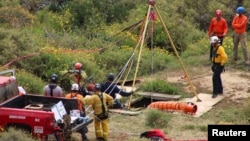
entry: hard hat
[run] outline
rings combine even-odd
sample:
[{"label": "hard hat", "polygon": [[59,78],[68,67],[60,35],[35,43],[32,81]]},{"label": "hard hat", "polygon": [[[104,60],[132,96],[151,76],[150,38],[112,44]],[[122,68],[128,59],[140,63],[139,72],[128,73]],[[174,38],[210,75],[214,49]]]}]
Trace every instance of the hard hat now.
[{"label": "hard hat", "polygon": [[95,84],[91,83],[87,84],[87,90],[89,91],[93,91],[95,87]]},{"label": "hard hat", "polygon": [[79,85],[75,83],[73,84],[72,85],[71,90],[74,91],[78,91],[79,89]]},{"label": "hard hat", "polygon": [[113,73],[109,73],[107,77],[108,80],[113,81],[114,79],[114,74]]},{"label": "hard hat", "polygon": [[245,8],[243,7],[238,7],[236,11],[238,11],[236,12],[240,14],[245,12]]},{"label": "hard hat", "polygon": [[216,36],[212,36],[210,40],[211,45],[213,43],[218,43],[219,42],[219,38]]},{"label": "hard hat", "polygon": [[216,17],[217,16],[221,16],[222,15],[222,11],[219,9],[218,8],[215,12]]},{"label": "hard hat", "polygon": [[94,89],[95,90],[99,90],[100,92],[101,88],[101,85],[98,83],[96,83]]},{"label": "hard hat", "polygon": [[58,80],[58,75],[56,74],[52,74],[50,80],[52,81],[50,82],[56,83]]},{"label": "hard hat", "polygon": [[78,62],[77,63],[76,62],[74,66],[75,68],[76,69],[82,69],[82,64]]}]

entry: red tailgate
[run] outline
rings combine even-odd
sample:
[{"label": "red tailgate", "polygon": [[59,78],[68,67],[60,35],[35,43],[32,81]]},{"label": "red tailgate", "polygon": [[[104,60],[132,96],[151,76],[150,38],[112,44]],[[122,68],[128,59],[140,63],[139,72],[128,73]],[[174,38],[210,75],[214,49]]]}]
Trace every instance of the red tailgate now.
[{"label": "red tailgate", "polygon": [[35,135],[39,134],[43,136],[43,135],[52,134],[54,130],[54,113],[45,111],[38,111],[32,110],[20,109],[6,108],[0,107],[0,115],[1,119],[0,122],[0,126],[4,127],[9,124],[11,123],[20,124],[25,124],[30,126],[32,130],[32,131]]}]

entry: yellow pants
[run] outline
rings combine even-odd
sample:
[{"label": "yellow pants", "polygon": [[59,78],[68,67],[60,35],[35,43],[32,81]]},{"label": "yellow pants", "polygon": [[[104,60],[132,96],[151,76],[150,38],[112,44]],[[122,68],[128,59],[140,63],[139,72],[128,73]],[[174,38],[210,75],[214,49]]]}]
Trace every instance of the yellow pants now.
[{"label": "yellow pants", "polygon": [[108,125],[109,119],[102,120],[98,120],[95,116],[94,121],[95,130],[96,138],[100,137],[104,138],[105,141],[109,140],[108,139],[108,132],[109,128]]}]

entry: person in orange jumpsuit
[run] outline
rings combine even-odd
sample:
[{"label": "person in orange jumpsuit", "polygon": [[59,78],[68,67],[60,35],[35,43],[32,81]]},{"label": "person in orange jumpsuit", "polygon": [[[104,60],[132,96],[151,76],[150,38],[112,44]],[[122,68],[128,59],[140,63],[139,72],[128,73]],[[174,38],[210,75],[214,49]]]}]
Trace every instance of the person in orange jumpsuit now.
[{"label": "person in orange jumpsuit", "polygon": [[[208,31],[209,40],[212,36],[217,36],[220,40],[220,44],[222,45],[224,37],[225,37],[228,31],[228,25],[226,19],[222,17],[222,11],[219,9],[218,8],[215,12],[215,17],[214,17],[211,19]],[[210,54],[209,58],[211,61],[212,56],[212,52],[213,48],[211,44],[210,46]]]},{"label": "person in orange jumpsuit", "polygon": [[81,99],[81,102],[85,105],[92,105],[92,108],[94,112],[94,120],[95,132],[97,140],[98,141],[107,141],[108,139],[108,132],[109,128],[108,124],[109,122],[109,118],[108,116],[102,117],[100,117],[101,114],[108,113],[108,107],[112,106],[114,104],[114,100],[113,97],[103,92],[101,92],[101,85],[98,83],[96,83],[94,89],[94,93],[90,96]]},{"label": "person in orange jumpsuit", "polygon": [[232,23],[232,27],[234,31],[233,36],[234,47],[233,49],[234,53],[233,56],[233,60],[235,63],[238,59],[238,47],[239,43],[241,43],[243,55],[244,55],[244,61],[246,65],[249,65],[249,56],[247,47],[246,42],[247,42],[246,39],[246,29],[248,21],[246,16],[244,15],[245,11],[245,8],[243,7],[238,7],[236,11],[237,13],[234,17]]}]

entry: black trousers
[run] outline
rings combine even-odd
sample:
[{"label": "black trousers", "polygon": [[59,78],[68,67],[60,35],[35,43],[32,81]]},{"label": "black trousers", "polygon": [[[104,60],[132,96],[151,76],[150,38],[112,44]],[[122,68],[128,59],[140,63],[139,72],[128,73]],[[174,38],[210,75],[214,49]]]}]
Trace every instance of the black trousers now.
[{"label": "black trousers", "polygon": [[213,67],[213,74],[212,78],[213,84],[213,94],[216,95],[219,93],[223,93],[223,87],[221,77],[221,73],[223,72],[224,68],[225,67],[223,67],[218,64],[214,64]]}]

